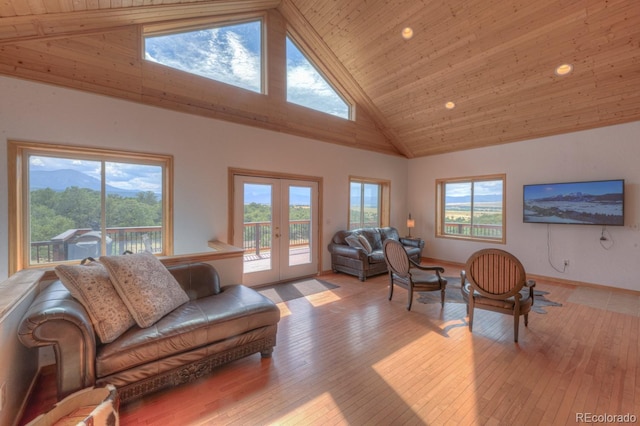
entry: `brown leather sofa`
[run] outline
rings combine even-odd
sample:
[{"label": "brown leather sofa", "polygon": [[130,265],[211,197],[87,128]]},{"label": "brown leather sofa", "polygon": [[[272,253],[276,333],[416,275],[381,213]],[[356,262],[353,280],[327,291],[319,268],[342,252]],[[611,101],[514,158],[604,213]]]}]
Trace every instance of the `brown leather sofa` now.
[{"label": "brown leather sofa", "polygon": [[[328,246],[328,250],[331,254],[332,270],[358,276],[361,281],[365,281],[368,277],[388,272],[382,249],[385,239],[392,239],[400,241],[407,251],[411,259],[420,262],[424,245],[424,241],[420,239],[401,238],[396,228],[390,227],[382,227],[378,228],[362,228],[349,231],[343,230],[337,232]],[[354,237],[361,236],[367,240],[371,249],[369,252],[366,247],[356,245],[349,245],[349,236]]]},{"label": "brown leather sofa", "polygon": [[280,310],[272,301],[250,288],[240,285],[221,286],[217,271],[209,263],[186,264],[167,268],[189,296],[189,301],[172,311],[150,327],[142,328],[135,325],[111,343],[101,344],[97,338],[86,310],[69,292],[60,281],[55,281],[42,290],[25,314],[18,331],[20,340],[28,347],[53,346],[57,365],[57,390],[59,399],[83,388],[112,384],[117,388],[121,401],[127,401],[157,390],[190,381],[206,375],[217,366],[259,352],[263,357],[270,357],[276,342],[277,324],[280,318]]}]

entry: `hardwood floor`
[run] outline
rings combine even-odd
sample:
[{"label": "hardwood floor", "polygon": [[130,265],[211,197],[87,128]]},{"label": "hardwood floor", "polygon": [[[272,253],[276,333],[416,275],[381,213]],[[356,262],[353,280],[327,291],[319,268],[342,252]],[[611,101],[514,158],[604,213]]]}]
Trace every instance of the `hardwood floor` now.
[{"label": "hardwood floor", "polygon": [[[344,274],[329,274],[321,279],[340,285],[337,289],[279,304],[282,311],[277,343],[272,360],[263,360],[257,354],[219,368],[214,374],[200,381],[157,393],[121,406],[121,425],[290,425],[337,424],[363,425],[518,424],[576,424],[580,413],[640,416],[640,371],[638,367],[640,317],[636,314],[621,313],[571,301],[574,287],[538,281],[536,289],[549,291],[548,299],[562,303],[563,307],[548,307],[545,314],[531,312],[527,329],[521,319],[519,343],[514,343],[512,317],[485,311],[476,311],[473,335],[468,331],[465,304],[447,303],[443,309],[438,303],[425,304],[415,301],[411,312],[406,311],[406,291],[396,288],[392,302],[387,301],[387,275],[370,278],[364,283]],[[447,276],[458,276],[459,267],[445,264]]]}]

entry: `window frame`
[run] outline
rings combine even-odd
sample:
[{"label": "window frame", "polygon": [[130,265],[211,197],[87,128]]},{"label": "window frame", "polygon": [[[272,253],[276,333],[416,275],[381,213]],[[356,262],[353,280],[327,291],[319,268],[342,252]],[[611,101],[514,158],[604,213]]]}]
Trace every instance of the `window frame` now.
[{"label": "window frame", "polygon": [[[29,225],[29,169],[28,160],[31,155],[52,156],[66,158],[77,158],[95,161],[120,162],[158,166],[162,167],[162,251],[154,254],[161,256],[168,256],[173,254],[173,156],[112,149],[96,148],[68,145],[8,140],[7,145],[8,176],[9,234],[9,277],[20,270],[31,269],[51,268],[59,264],[76,264],[78,260],[73,260],[31,265]],[[100,214],[104,215],[106,206],[102,205]]]},{"label": "window frame", "polygon": [[369,184],[376,184],[380,186],[379,194],[380,198],[379,204],[380,227],[387,227],[390,223],[390,181],[379,179],[354,176],[349,176],[348,194],[347,213],[347,230],[357,229],[359,228],[351,228],[351,187],[352,183]]},{"label": "window frame", "polygon": [[[493,174],[489,175],[475,176],[452,178],[436,179],[436,204],[435,215],[436,219],[435,234],[435,238],[443,238],[501,244],[506,244],[506,198],[506,193],[507,183],[506,174]],[[502,209],[501,238],[494,238],[482,237],[470,235],[450,234],[445,233],[446,208],[445,191],[446,184],[457,183],[472,183],[471,204],[471,218],[473,218],[473,184],[480,182],[485,182],[487,181],[502,181]],[[473,219],[470,225],[473,228]]]},{"label": "window frame", "polygon": [[[140,50],[141,60],[147,63],[164,67],[172,70],[212,81],[219,84],[225,84],[234,88],[247,91],[251,93],[263,95],[268,94],[267,79],[267,27],[266,29],[267,16],[266,12],[258,12],[245,14],[229,16],[210,16],[205,18],[191,19],[187,21],[163,23],[147,24],[142,26],[140,38]],[[260,61],[260,91],[256,92],[255,91],[208,77],[171,67],[162,63],[146,60],[145,38],[149,36],[159,36],[177,34],[236,25],[256,21],[260,21],[260,52],[261,56]]]}]

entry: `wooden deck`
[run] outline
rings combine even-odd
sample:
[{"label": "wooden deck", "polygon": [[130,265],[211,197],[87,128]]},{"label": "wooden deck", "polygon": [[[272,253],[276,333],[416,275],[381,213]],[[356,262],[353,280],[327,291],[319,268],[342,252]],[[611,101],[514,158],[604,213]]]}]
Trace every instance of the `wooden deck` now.
[{"label": "wooden deck", "polygon": [[[271,262],[271,250],[263,250],[260,255],[250,254],[245,254],[243,258],[243,273],[249,273],[269,269]],[[290,248],[289,253],[290,265],[296,265],[309,263],[309,254],[310,250],[309,246],[299,246]]]},{"label": "wooden deck", "polygon": [[[448,303],[442,309],[438,303],[425,304],[415,301],[411,313],[405,310],[407,292],[397,287],[393,301],[387,301],[387,278],[384,274],[360,283],[357,278],[343,274],[326,274],[321,279],[340,285],[337,289],[279,304],[282,314],[278,334],[278,342],[271,359],[263,360],[256,354],[221,367],[213,375],[196,382],[153,394],[120,407],[122,425],[396,425],[555,425],[576,424],[581,413],[640,416],[640,371],[638,364],[640,349],[640,298],[636,295],[590,289],[586,292],[564,285],[538,281],[537,289],[551,292],[546,297],[565,306],[546,308],[547,314],[530,313],[528,329],[521,322],[519,344],[513,343],[513,326],[511,317],[486,311],[476,311],[473,334],[468,331],[464,304]],[[460,267],[446,266],[446,276],[457,276]]]}]

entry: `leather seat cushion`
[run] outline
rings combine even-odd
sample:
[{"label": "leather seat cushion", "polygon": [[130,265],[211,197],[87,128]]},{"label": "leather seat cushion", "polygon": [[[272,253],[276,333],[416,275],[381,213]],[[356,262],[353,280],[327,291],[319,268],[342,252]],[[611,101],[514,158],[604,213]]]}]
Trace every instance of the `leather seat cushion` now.
[{"label": "leather seat cushion", "polygon": [[152,326],[144,329],[134,326],[113,342],[97,348],[96,365],[96,376],[101,377],[197,348],[243,334],[252,330],[278,323],[280,316],[279,308],[270,300],[254,290],[241,285],[225,286],[219,294],[188,302],[180,306],[162,318]]},{"label": "leather seat cushion", "polygon": [[368,255],[369,262],[370,264],[377,263],[385,263],[384,253],[380,250],[375,250],[377,251],[374,251]]},{"label": "leather seat cushion", "polygon": [[[497,300],[482,296],[479,292],[475,292],[474,297],[476,306],[483,305],[506,310],[512,310],[514,306],[515,300],[512,296],[504,300]],[[524,287],[520,292],[521,296],[520,309],[521,312],[528,312],[532,306],[533,300],[530,296],[530,291],[528,287]],[[470,283],[466,282],[463,288],[463,296],[466,296],[464,300],[468,300],[468,296],[470,292]]]}]

